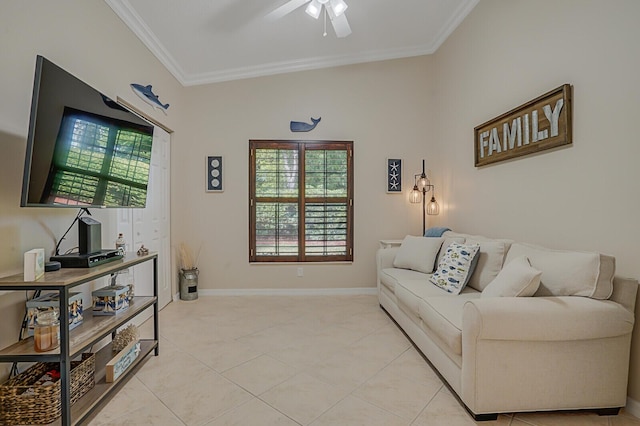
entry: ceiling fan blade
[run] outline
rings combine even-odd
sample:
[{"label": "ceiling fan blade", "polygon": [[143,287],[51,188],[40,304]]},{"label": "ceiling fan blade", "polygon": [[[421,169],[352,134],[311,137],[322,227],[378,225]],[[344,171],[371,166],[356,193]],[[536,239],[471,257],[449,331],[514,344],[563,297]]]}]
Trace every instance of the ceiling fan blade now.
[{"label": "ceiling fan blade", "polygon": [[277,8],[265,16],[266,19],[271,20],[275,20],[283,17],[298,8],[309,2],[311,0],[290,0],[281,6]]},{"label": "ceiling fan blade", "polygon": [[335,15],[330,7],[325,7],[328,13],[335,32],[338,38],[342,38],[346,37],[352,33],[350,26],[346,17],[345,13],[343,13],[339,16],[335,16]]}]

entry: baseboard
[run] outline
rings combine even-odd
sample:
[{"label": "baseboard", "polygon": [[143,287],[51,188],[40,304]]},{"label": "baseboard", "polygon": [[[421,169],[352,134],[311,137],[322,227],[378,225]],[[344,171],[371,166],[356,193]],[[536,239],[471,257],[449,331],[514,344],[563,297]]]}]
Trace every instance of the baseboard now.
[{"label": "baseboard", "polygon": [[629,397],[627,397],[625,412],[634,416],[635,417],[640,418],[640,402],[637,401]]},{"label": "baseboard", "polygon": [[362,295],[377,295],[377,288],[373,287],[365,288],[327,288],[305,289],[203,289],[198,291],[199,295],[206,296],[329,296]]}]

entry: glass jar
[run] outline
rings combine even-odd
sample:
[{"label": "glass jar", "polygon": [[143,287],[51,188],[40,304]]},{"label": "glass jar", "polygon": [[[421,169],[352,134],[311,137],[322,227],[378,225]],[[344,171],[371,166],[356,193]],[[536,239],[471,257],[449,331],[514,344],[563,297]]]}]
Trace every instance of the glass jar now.
[{"label": "glass jar", "polygon": [[117,238],[115,244],[116,249],[124,256],[126,252],[126,241],[124,237],[123,233],[119,233]]},{"label": "glass jar", "polygon": [[118,271],[112,281],[112,285],[120,286],[128,288],[126,295],[127,300],[130,302],[133,300],[134,294],[134,287],[132,274],[129,269],[123,269],[125,270]]},{"label": "glass jar", "polygon": [[37,314],[35,327],[34,330],[34,348],[36,352],[46,352],[59,347],[60,343],[60,324],[56,310],[49,310],[47,311],[41,311]]}]

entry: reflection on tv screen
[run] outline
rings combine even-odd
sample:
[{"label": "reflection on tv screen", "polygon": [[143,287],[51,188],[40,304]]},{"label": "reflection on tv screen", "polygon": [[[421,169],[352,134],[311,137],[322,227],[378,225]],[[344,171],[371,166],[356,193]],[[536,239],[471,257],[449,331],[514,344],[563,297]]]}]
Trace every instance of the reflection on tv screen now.
[{"label": "reflection on tv screen", "polygon": [[152,137],[145,129],[141,130],[131,123],[65,107],[59,132],[56,140],[50,172],[40,202],[46,204],[57,204],[78,206],[113,205],[136,207],[144,207],[146,202],[146,192],[150,168]]}]

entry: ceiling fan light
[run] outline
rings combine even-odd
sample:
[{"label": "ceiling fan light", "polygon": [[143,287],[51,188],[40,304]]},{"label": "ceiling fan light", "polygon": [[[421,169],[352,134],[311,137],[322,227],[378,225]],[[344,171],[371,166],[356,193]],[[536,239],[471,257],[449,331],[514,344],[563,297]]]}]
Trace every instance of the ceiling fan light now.
[{"label": "ceiling fan light", "polygon": [[322,8],[322,4],[317,0],[312,0],[308,5],[305,11],[306,13],[315,19],[318,19],[320,15]]},{"label": "ceiling fan light", "polygon": [[345,12],[348,7],[344,0],[330,0],[330,2],[331,8],[335,16],[337,17],[341,15]]}]

